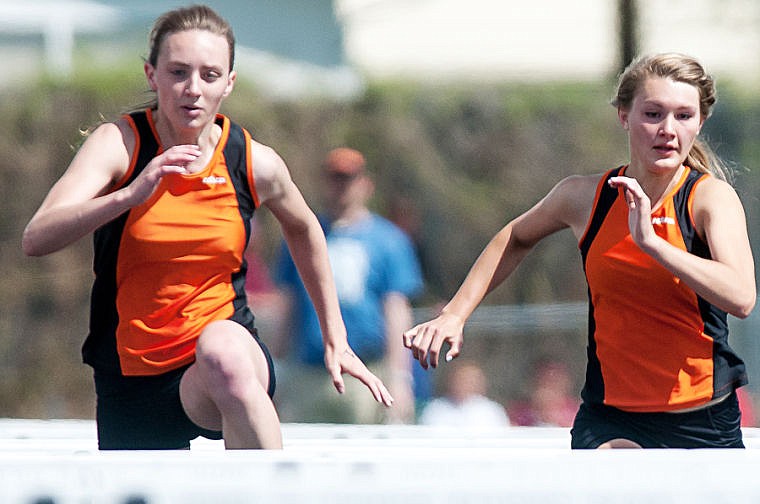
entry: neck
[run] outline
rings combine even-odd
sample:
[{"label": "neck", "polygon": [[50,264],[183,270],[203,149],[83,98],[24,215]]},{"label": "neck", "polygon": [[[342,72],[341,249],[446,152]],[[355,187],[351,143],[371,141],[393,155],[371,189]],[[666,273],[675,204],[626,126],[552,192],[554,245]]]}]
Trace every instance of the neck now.
[{"label": "neck", "polygon": [[213,150],[215,148],[218,138],[214,131],[215,129],[215,122],[210,122],[198,128],[177,128],[158,110],[153,111],[153,121],[162,146],[165,150],[173,146],[180,145],[196,145],[204,151],[209,147]]},{"label": "neck", "polygon": [[330,212],[331,219],[334,226],[343,226],[353,224],[365,218],[370,214],[369,209],[363,206],[359,206],[355,207],[351,207],[344,209],[341,211],[336,211]]},{"label": "neck", "polygon": [[685,168],[682,163],[676,170],[659,171],[649,170],[630,164],[626,170],[625,175],[636,179],[651,202],[652,208],[654,208],[659,204],[662,197],[667,194],[680,178]]},{"label": "neck", "polygon": [[163,152],[176,145],[195,145],[202,151],[202,156],[186,166],[188,172],[193,173],[201,171],[204,169],[211,158],[221,136],[221,130],[216,126],[215,122],[211,122],[205,125],[201,128],[194,128],[180,129],[176,128],[163,116],[160,113],[154,112],[153,120]]}]

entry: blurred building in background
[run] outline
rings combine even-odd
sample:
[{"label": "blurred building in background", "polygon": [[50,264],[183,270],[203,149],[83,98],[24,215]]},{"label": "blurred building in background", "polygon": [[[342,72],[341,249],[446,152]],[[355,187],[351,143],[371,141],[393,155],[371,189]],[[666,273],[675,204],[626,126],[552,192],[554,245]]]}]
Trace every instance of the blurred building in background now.
[{"label": "blurred building in background", "polygon": [[[341,97],[361,96],[367,82],[391,79],[430,83],[594,81],[610,79],[620,68],[625,29],[633,52],[680,51],[699,57],[718,78],[720,87],[729,80],[753,93],[760,81],[760,0],[531,0],[204,0],[232,23],[238,43],[236,66],[241,78],[275,98],[291,99],[313,94]],[[32,2],[0,0],[0,51],[5,71],[0,73],[0,94],[5,86],[20,86],[41,76],[101,83],[92,76],[113,70],[112,84],[126,74],[138,78],[147,49],[147,36],[153,20],[168,9],[202,0],[36,0]],[[527,306],[482,306],[468,323],[468,353],[483,356],[481,363],[501,378],[493,386],[497,396],[502,397],[530,371],[528,359],[505,359],[506,352],[494,350],[508,346],[512,355],[559,354],[572,365],[573,376],[582,377],[585,352],[586,300],[576,303]],[[18,370],[30,370],[43,353],[28,336],[47,329],[49,310],[77,307],[75,276],[59,276],[57,282],[29,300],[15,300],[20,289],[12,282],[28,269],[8,267],[4,313],[0,313],[0,349],[6,349],[0,372],[6,386],[0,388],[0,411],[3,407],[4,391],[29,378]],[[48,120],[28,123],[19,136],[44,135],[51,149],[33,152],[36,144],[6,145],[7,155],[0,173],[15,181],[6,185],[9,196],[3,199],[5,224],[26,213],[22,204],[6,209],[19,198],[15,178],[60,169],[47,158],[62,159],[70,152],[57,150],[60,144],[68,148],[69,136],[50,137],[56,132],[39,127],[53,123]],[[751,388],[760,398],[760,309],[745,321],[731,319],[732,343],[749,365]],[[754,168],[757,164],[752,131],[735,132],[745,121],[736,121],[736,116],[754,113],[735,104],[717,111],[709,126],[743,139],[728,156]],[[323,140],[310,131],[296,138],[288,153],[291,166],[309,166]],[[63,378],[57,375],[54,389],[29,384],[28,389],[18,387],[20,397],[44,396],[52,416],[68,410],[55,401],[61,391]],[[444,165],[433,146],[403,157],[404,167]],[[12,260],[18,252],[18,230],[0,226],[0,246]],[[72,252],[50,258],[50,271],[72,273],[69,258],[82,259]],[[406,133],[386,142],[391,158],[400,150],[414,151],[419,145],[406,146]],[[28,318],[41,325],[22,325],[13,307],[30,305]],[[444,180],[445,166],[435,166],[427,180]],[[442,201],[444,192],[430,185],[428,199]],[[82,108],[80,100],[69,103],[63,93],[59,108]],[[78,343],[84,320],[70,330],[70,339]],[[741,188],[756,202],[757,186],[750,184]],[[428,307],[418,307],[414,315],[419,319],[429,317]],[[508,137],[508,128],[495,131],[499,142]],[[750,210],[751,233],[757,229],[753,206]],[[444,116],[444,122],[458,122],[463,115]],[[380,122],[376,128],[392,129],[400,125]],[[36,281],[40,287],[53,276],[40,276]],[[76,262],[85,271],[82,277],[89,279],[89,266]],[[633,15],[632,23],[624,23],[625,11]],[[439,233],[432,218],[425,225]],[[545,156],[542,150],[528,150],[531,155]],[[19,350],[27,350],[28,357],[18,358]],[[451,256],[468,248],[455,247]],[[495,123],[485,122],[483,128],[494,128]],[[56,128],[65,122],[57,115]],[[22,110],[22,120],[33,113]],[[285,118],[297,122],[301,115]],[[72,304],[59,304],[63,297]]]},{"label": "blurred building in background", "polygon": [[[636,44],[640,52],[681,51],[701,58],[719,76],[753,83],[760,80],[760,2],[753,0],[632,0],[584,0],[576,3],[559,0],[258,0],[209,0],[205,1],[232,22],[239,45],[239,72],[273,92],[286,97],[317,92],[347,96],[360,90],[365,79],[394,78],[433,80],[588,80],[606,78],[618,70],[623,7],[635,16]],[[59,76],[69,75],[78,68],[73,53],[82,48],[88,55],[81,64],[105,64],[144,53],[149,25],[161,12],[189,2],[132,0],[44,0],[33,3],[0,0],[0,53],[22,69],[2,78],[19,79],[45,70]]]},{"label": "blurred building in background", "polygon": [[676,51],[689,53],[701,59],[715,72],[745,79],[758,79],[760,74],[760,2],[753,0],[585,0],[573,2],[557,0],[380,0],[336,0],[336,10],[344,28],[347,58],[371,76],[404,76],[408,77],[507,80],[597,79],[606,77],[616,66],[622,10],[625,5],[637,16],[638,46],[642,52]]}]

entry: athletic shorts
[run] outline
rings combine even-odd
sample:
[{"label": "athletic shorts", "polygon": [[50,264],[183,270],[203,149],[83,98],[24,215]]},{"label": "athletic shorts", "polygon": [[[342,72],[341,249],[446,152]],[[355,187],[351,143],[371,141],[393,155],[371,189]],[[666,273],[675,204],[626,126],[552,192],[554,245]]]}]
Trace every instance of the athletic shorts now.
[{"label": "athletic shorts", "polygon": [[626,412],[610,406],[582,403],[571,430],[571,448],[576,449],[595,449],[605,442],[615,439],[624,439],[632,441],[645,448],[744,448],[740,424],[741,415],[735,390],[726,399],[708,407],[694,411],[679,413],[658,412],[654,413],[638,413]]},{"label": "athletic shorts", "polygon": [[[185,412],[181,403],[179,390],[181,378],[190,365],[155,376],[126,376],[107,374],[96,371],[94,375],[97,398],[96,415],[99,449],[104,450],[143,450],[166,449],[189,449],[191,440],[201,436],[214,440],[222,439],[222,432],[204,429],[192,422]],[[270,377],[268,391],[269,396],[273,397],[275,386],[275,378],[272,360],[269,351],[254,332],[253,336],[263,350],[268,363]]]}]

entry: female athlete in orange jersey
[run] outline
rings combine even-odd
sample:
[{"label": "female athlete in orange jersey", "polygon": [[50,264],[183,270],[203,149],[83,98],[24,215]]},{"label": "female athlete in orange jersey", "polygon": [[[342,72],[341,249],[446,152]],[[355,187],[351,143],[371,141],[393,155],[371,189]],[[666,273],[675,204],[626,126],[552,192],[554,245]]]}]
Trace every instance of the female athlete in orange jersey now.
[{"label": "female athlete in orange jersey", "polygon": [[291,179],[285,163],[274,150],[251,139],[248,133],[217,112],[235,84],[233,34],[228,23],[205,5],[169,11],[157,20],[151,34],[150,55],[143,68],[157,101],[147,109],[94,129],[25,229],[22,247],[27,254],[37,256],[54,252],[95,231],[95,281],[90,332],[83,351],[85,361],[95,369],[99,442],[102,449],[186,448],[196,436],[223,437],[227,448],[281,448],[282,442],[278,417],[270,397],[274,383],[269,354],[257,338],[243,289],[245,269],[243,255],[250,233],[249,220],[254,209],[263,204],[277,217],[320,318],[325,341],[325,363],[337,390],[343,392],[343,372],[362,380],[378,402],[390,406],[393,400],[383,383],[366,368],[348,346],[328,261],[325,239],[318,222]]},{"label": "female athlete in orange jersey", "polygon": [[404,332],[404,343],[424,367],[437,366],[444,342],[450,345],[445,359],[455,358],[462,349],[464,323],[487,293],[502,283],[542,238],[569,227],[579,242],[588,284],[590,302],[588,361],[582,404],[572,429],[573,448],[628,447],[742,447],[735,389],[747,382],[744,365],[728,346],[726,313],[746,318],[755,305],[756,291],[753,260],[747,235],[745,215],[737,194],[725,180],[720,162],[697,137],[715,102],[714,81],[694,58],[677,54],[660,54],[637,59],[621,75],[613,105],[617,107],[620,123],[629,135],[630,164],[600,175],[572,176],[560,181],[539,203],[500,229],[478,258],[458,291],[436,318]]}]

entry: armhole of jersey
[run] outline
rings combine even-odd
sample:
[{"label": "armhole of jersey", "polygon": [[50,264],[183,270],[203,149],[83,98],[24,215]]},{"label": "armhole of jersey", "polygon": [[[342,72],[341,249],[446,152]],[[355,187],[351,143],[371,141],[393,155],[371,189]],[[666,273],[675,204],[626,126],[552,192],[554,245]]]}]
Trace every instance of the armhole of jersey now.
[{"label": "armhole of jersey", "polygon": [[250,191],[254,204],[255,208],[259,208],[260,204],[259,198],[256,189],[253,171],[252,144],[252,139],[250,134],[244,127],[243,129],[245,142],[246,156],[246,169],[248,182]]},{"label": "armhole of jersey", "polygon": [[134,145],[132,153],[130,155],[130,162],[128,168],[125,173],[121,178],[109,191],[109,193],[119,189],[129,180],[133,173],[138,159],[141,145],[141,138],[136,124],[130,115],[123,116],[129,125],[134,135]]},{"label": "armhole of jersey", "polygon": [[594,201],[588,220],[585,230],[578,243],[579,248],[582,248],[584,243],[588,236],[596,213],[600,202],[600,196],[613,172],[618,171],[618,172],[624,167],[619,167],[606,171],[600,178],[595,192]]}]

